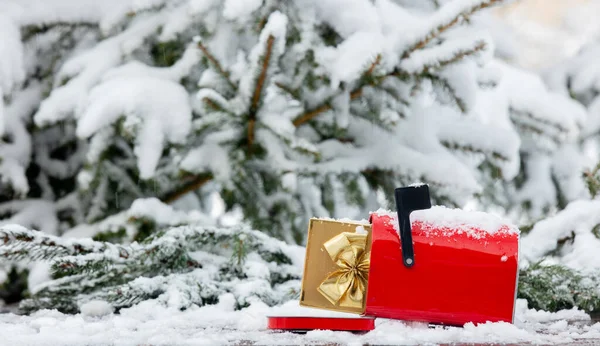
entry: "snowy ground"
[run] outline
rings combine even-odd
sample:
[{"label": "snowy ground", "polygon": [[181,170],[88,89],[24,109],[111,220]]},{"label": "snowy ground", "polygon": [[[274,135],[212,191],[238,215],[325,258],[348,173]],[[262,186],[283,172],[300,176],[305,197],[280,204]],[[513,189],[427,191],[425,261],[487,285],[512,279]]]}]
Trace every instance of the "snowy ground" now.
[{"label": "snowy ground", "polygon": [[515,325],[500,323],[480,325],[467,325],[463,328],[429,327],[423,324],[412,324],[389,320],[376,320],[376,330],[360,335],[342,332],[314,331],[303,334],[280,333],[266,330],[266,316],[272,314],[307,313],[307,309],[298,307],[296,302],[291,302],[281,307],[270,308],[258,302],[240,311],[233,311],[233,297],[225,295],[217,305],[181,311],[163,308],[151,300],[129,309],[122,310],[120,314],[114,314],[102,303],[88,304],[80,315],[65,315],[55,311],[41,311],[29,316],[20,316],[12,314],[0,314],[0,344],[13,346],[30,345],[148,345],[277,345],[304,344],[329,345],[400,344],[404,345],[421,344],[531,344],[569,344],[590,345],[597,344],[600,339],[600,323],[593,323],[588,315],[579,310],[567,310],[556,313],[527,310],[525,301],[519,300]]}]

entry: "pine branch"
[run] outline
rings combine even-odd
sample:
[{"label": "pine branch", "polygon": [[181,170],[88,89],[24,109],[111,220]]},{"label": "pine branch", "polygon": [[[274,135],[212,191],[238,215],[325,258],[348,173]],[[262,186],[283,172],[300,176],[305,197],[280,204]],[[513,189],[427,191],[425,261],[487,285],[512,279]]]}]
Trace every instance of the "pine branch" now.
[{"label": "pine branch", "polygon": [[52,262],[51,271],[55,277],[59,277],[84,274],[88,274],[100,271],[106,271],[109,267],[115,263],[113,259],[101,255],[93,257],[87,256],[84,258],[79,258],[76,256],[69,256],[60,258]]},{"label": "pine branch", "polygon": [[[362,79],[366,81],[363,85],[354,89],[350,95],[350,100],[354,100],[362,96],[362,92],[363,88],[369,85],[376,85],[388,77],[392,76],[403,79],[409,78],[411,76],[424,74],[431,78],[430,70],[437,69],[457,62],[469,56],[474,55],[482,51],[487,47],[485,41],[477,41],[474,47],[469,49],[460,50],[450,58],[427,65],[423,66],[422,70],[412,73],[398,69],[378,79],[373,80],[372,75],[376,67],[381,61],[380,54],[364,74]],[[297,117],[293,122],[296,127],[300,126],[321,114],[332,109],[329,99],[323,104]],[[452,93],[452,94],[462,112],[466,111],[466,104]],[[436,79],[441,80],[438,76]],[[450,91],[451,89],[446,83]]]},{"label": "pine branch", "polygon": [[583,176],[585,180],[586,185],[590,194],[592,198],[596,197],[600,191],[600,180],[598,177],[598,173],[600,170],[600,163],[598,163],[595,168],[591,171],[588,170],[584,171]]},{"label": "pine branch", "polygon": [[[558,123],[554,123],[542,118],[536,118],[533,113],[526,111],[519,111],[511,107],[510,110],[510,120],[522,131],[528,131],[536,135],[549,138],[555,145],[559,145],[562,141],[560,137],[561,132],[563,135],[569,131]],[[554,134],[552,130],[556,131]],[[546,129],[543,128],[545,125]]]},{"label": "pine branch", "polygon": [[179,199],[185,195],[189,193],[197,190],[205,184],[214,179],[210,173],[204,173],[199,175],[195,176],[189,181],[179,188],[173,191],[167,193],[160,199],[165,203],[169,204]]},{"label": "pine branch", "polygon": [[279,88],[288,94],[292,97],[297,100],[300,100],[300,95],[299,97],[298,92],[283,84],[279,82],[275,82],[274,84]]},{"label": "pine branch", "polygon": [[425,74],[424,77],[430,79],[433,83],[437,83],[442,89],[447,91],[451,96],[459,109],[463,113],[468,112],[467,105],[464,100],[458,97],[454,89],[447,80],[436,75],[432,74]]},{"label": "pine branch", "polygon": [[65,239],[49,235],[42,232],[29,230],[19,227],[3,226],[0,230],[0,240],[4,243],[0,247],[0,256],[10,259],[50,260],[58,257],[107,252],[115,256],[126,258],[129,255],[127,250],[122,246],[108,243],[97,242],[89,240],[69,239]]},{"label": "pine branch", "polygon": [[[332,109],[332,107],[328,99],[327,103],[326,103],[311,110],[301,115],[294,120],[293,123],[296,127],[300,126],[311,120],[322,113],[328,111]],[[350,100],[354,100],[362,96],[362,88],[364,87],[360,87],[353,90],[350,94]]]},{"label": "pine branch", "polygon": [[233,90],[237,90],[237,88],[235,84],[231,81],[230,77],[229,72],[225,71],[222,66],[219,62],[202,43],[203,42],[198,42],[198,46],[199,48],[207,58],[214,66],[218,73],[225,79],[228,84]]},{"label": "pine branch", "polygon": [[218,104],[213,100],[209,99],[208,97],[204,97],[202,100],[206,105],[212,109],[220,111],[221,111],[225,110]]},{"label": "pine branch", "polygon": [[487,45],[484,41],[477,41],[473,48],[458,50],[451,58],[424,64],[420,72],[414,73],[411,74],[428,74],[434,70],[438,70],[444,67],[452,64],[462,60],[467,57],[475,55],[482,51],[486,49]]},{"label": "pine branch", "polygon": [[[564,133],[568,132],[568,129],[562,126],[559,123],[553,122],[547,119],[543,118],[536,117],[534,113],[530,112],[517,110],[511,107],[510,110],[511,114],[522,117],[529,120],[549,127],[554,129],[559,132]],[[517,120],[515,116],[510,118],[514,121]]]},{"label": "pine branch", "polygon": [[381,62],[382,57],[381,54],[378,54],[375,60],[371,65],[367,71],[366,74],[366,76],[371,76],[373,73],[377,65],[379,65]]},{"label": "pine branch", "polygon": [[261,71],[257,80],[250,106],[248,118],[249,120],[247,134],[248,142],[248,146],[251,147],[254,141],[254,135],[256,119],[256,116],[263,91],[265,82],[267,77],[267,71],[270,63],[273,46],[275,40],[274,36],[270,35],[267,40],[266,48],[265,53],[262,64]]},{"label": "pine branch", "polygon": [[509,158],[495,151],[493,151],[490,153],[482,149],[474,147],[471,145],[462,145],[458,143],[454,142],[447,141],[443,141],[440,143],[447,148],[453,150],[459,150],[464,152],[484,154],[485,155],[491,155],[494,159],[502,161],[508,161]]},{"label": "pine branch", "polygon": [[[321,114],[332,109],[331,98],[326,101],[321,105],[316,107],[309,111],[297,117],[293,122],[294,126],[298,127],[306,123]],[[371,79],[377,65],[381,64],[381,55],[377,55],[375,60],[369,67],[363,75],[362,80],[365,81],[361,86],[356,88],[350,92],[350,100],[354,100],[362,96],[362,88],[370,84],[374,84],[376,82]]]},{"label": "pine branch", "polygon": [[483,0],[483,1],[469,8],[461,13],[456,14],[453,19],[446,23],[443,23],[432,29],[420,40],[413,44],[402,54],[402,59],[406,59],[414,52],[424,47],[434,39],[442,34],[446,31],[458,24],[463,20],[467,20],[472,15],[479,11],[493,6],[506,0]]},{"label": "pine branch", "polygon": [[77,22],[57,21],[55,22],[48,22],[41,24],[37,24],[24,26],[21,30],[22,36],[22,41],[25,42],[34,37],[38,35],[46,32],[55,28],[66,28],[73,29],[79,27],[84,27],[92,29],[97,29],[99,24],[92,22],[81,21]]}]

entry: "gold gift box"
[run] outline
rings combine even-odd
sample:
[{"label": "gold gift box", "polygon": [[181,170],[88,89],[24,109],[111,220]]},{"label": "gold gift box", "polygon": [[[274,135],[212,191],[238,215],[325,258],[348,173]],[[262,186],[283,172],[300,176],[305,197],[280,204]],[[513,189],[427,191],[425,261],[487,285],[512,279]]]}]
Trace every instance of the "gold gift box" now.
[{"label": "gold gift box", "polygon": [[352,221],[346,222],[332,220],[312,218],[309,223],[305,262],[300,299],[300,305],[314,308],[362,314],[365,310],[366,294],[370,261],[371,235],[371,225]]}]

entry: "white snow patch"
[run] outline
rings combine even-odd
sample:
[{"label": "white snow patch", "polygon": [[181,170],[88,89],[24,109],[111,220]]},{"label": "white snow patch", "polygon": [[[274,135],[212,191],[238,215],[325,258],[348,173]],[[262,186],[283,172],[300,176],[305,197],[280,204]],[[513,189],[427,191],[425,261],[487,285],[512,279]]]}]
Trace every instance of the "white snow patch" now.
[{"label": "white snow patch", "polygon": [[368,230],[367,232],[364,227],[362,225],[355,227],[355,233],[360,234],[368,234]]},{"label": "white snow patch", "polygon": [[145,218],[153,219],[156,223],[164,225],[172,225],[192,223],[201,223],[205,226],[213,225],[209,217],[197,210],[187,211],[175,210],[172,206],[162,203],[159,199],[152,197],[153,198],[139,199],[135,199],[127,213],[128,217]]},{"label": "white snow patch", "polygon": [[413,183],[407,186],[412,187],[420,187],[426,185],[428,185],[422,182],[416,182],[414,183]]},{"label": "white snow patch", "polygon": [[112,314],[113,310],[112,306],[108,302],[99,300],[95,300],[82,304],[80,307],[81,314],[84,316],[93,317],[102,317],[107,315]]},{"label": "white snow patch", "polygon": [[369,68],[369,65],[375,61],[378,54],[381,53],[386,42],[385,38],[380,33],[364,32],[358,32],[344,40],[337,48],[325,48],[317,52],[317,60],[330,74],[332,82],[332,87],[337,87],[340,82],[349,82],[356,79]]},{"label": "white snow patch", "polygon": [[31,293],[35,293],[35,288],[41,284],[50,280],[51,280],[51,264],[48,262],[37,262],[39,263],[34,263],[29,273],[27,280],[27,284],[29,289]]},{"label": "white snow patch", "polygon": [[231,174],[231,163],[228,156],[229,154],[225,148],[215,143],[207,143],[191,150],[180,163],[180,167],[184,170],[194,173],[199,173],[208,171],[212,172],[216,179],[222,181],[229,181]]}]

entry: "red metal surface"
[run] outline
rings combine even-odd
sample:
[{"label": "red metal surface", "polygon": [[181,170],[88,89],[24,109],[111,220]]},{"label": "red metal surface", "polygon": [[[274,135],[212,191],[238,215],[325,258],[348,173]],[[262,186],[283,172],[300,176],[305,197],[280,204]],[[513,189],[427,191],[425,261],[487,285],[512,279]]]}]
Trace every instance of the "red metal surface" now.
[{"label": "red metal surface", "polygon": [[476,237],[471,237],[465,232],[450,235],[444,234],[448,229],[425,230],[425,226],[418,222],[412,222],[412,232],[415,256],[415,264],[411,269],[403,266],[399,236],[393,225],[394,219],[388,216],[371,214],[372,230],[371,267],[369,275],[365,315],[369,316],[428,322],[450,325],[463,325],[468,322],[479,323],[504,321],[512,324],[518,266],[518,234],[505,232],[488,233],[478,229],[472,230]]},{"label": "red metal surface", "polygon": [[268,328],[271,329],[295,331],[322,330],[353,331],[369,331],[374,329],[374,318],[336,318],[314,317],[300,317],[278,316],[268,316]]}]

